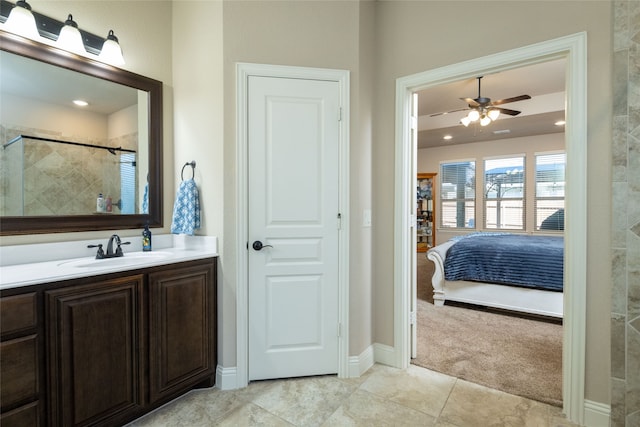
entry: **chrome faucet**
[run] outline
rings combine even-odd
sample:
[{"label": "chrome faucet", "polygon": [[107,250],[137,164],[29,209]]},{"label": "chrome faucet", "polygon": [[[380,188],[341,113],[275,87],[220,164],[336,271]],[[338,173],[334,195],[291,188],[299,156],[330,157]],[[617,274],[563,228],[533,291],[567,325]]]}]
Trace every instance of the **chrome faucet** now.
[{"label": "chrome faucet", "polygon": [[[110,258],[117,257],[122,257],[123,253],[121,245],[127,245],[131,242],[122,242],[120,237],[116,234],[113,234],[109,239],[106,253],[102,250],[103,244],[93,245],[88,245],[88,248],[98,248],[96,255],[96,259]],[[116,245],[115,252],[114,249],[114,241]]]}]

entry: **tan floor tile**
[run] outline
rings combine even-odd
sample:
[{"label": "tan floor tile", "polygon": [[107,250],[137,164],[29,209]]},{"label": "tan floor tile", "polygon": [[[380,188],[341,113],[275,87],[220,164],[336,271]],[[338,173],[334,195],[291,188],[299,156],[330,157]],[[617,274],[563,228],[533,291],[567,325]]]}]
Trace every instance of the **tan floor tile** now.
[{"label": "tan floor tile", "polygon": [[181,426],[190,427],[211,426],[215,420],[244,403],[236,397],[233,391],[221,391],[214,388],[203,390],[195,390],[188,393],[180,398],[170,402],[151,413],[131,423],[129,427],[177,427]]},{"label": "tan floor tile", "polygon": [[355,391],[356,387],[339,380],[335,377],[325,376],[306,378],[281,380],[270,384],[252,398],[252,402],[270,412],[295,425],[302,426],[317,426],[321,424]]},{"label": "tan floor tile", "polygon": [[323,427],[340,426],[376,426],[381,427],[390,426],[434,426],[436,419],[426,414],[384,399],[376,395],[364,391],[358,390],[345,402],[332,415],[323,425]]},{"label": "tan floor tile", "polygon": [[461,380],[458,379],[440,416],[440,421],[444,423],[450,423],[460,427],[475,427],[480,426],[503,427],[546,427],[550,425],[551,414],[549,405],[544,404]]},{"label": "tan floor tile", "polygon": [[252,403],[247,403],[241,406],[240,406],[227,415],[222,419],[217,421],[214,425],[223,427],[227,426],[231,427],[244,426],[258,426],[281,427],[290,427],[293,425],[274,415],[260,407]]},{"label": "tan floor tile", "polygon": [[434,417],[438,417],[456,381],[453,377],[410,365],[407,370],[381,367],[375,370],[368,380],[363,383],[361,389],[370,392],[399,404],[418,410]]}]

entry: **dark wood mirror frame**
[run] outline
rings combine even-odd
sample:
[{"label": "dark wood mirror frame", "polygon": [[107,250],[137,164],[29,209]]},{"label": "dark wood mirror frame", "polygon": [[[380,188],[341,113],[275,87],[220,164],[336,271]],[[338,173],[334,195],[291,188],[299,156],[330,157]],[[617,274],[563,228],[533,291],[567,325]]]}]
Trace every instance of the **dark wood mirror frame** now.
[{"label": "dark wood mirror frame", "polygon": [[11,216],[0,217],[0,235],[16,235],[73,232],[99,230],[128,229],[140,228],[148,223],[150,227],[163,227],[162,202],[163,198],[162,181],[163,112],[162,89],[162,82],[86,58],[0,30],[0,49],[9,52],[39,61],[68,69],[101,79],[107,80],[147,92],[149,96],[149,121],[148,125],[149,143],[149,214],[113,215],[36,216],[23,217]]}]

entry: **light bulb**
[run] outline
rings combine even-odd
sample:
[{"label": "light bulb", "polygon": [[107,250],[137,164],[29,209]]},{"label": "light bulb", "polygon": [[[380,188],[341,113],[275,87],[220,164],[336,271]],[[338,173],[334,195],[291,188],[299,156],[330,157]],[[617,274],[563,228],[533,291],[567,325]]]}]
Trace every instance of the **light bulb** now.
[{"label": "light bulb", "polygon": [[459,120],[466,128],[470,124],[471,120],[466,116]]},{"label": "light bulb", "polygon": [[491,109],[490,111],[489,109],[488,115],[491,120],[494,121],[499,117],[500,113],[500,111],[496,109]]},{"label": "light bulb", "polygon": [[114,34],[113,30],[110,30],[106,40],[105,41],[99,56],[99,59],[104,62],[114,65],[120,66],[125,64],[121,48],[119,44],[118,39]]},{"label": "light bulb", "polygon": [[480,117],[480,113],[476,110],[475,109],[470,111],[467,117],[472,122],[478,120]]},{"label": "light bulb", "polygon": [[484,115],[483,115],[480,121],[481,126],[485,126],[491,123],[491,119],[488,116]]},{"label": "light bulb", "polygon": [[70,13],[63,27],[60,32],[57,43],[61,49],[80,54],[86,54],[86,53],[81,34],[76,23]]},{"label": "light bulb", "polygon": [[31,11],[31,7],[25,0],[19,0],[11,11],[4,25],[4,29],[15,34],[36,40],[40,38],[35,18]]}]

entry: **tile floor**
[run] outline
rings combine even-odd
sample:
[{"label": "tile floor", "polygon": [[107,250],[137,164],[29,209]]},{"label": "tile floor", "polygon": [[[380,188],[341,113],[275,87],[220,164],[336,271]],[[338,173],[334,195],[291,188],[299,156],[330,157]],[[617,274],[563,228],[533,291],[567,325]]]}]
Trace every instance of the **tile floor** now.
[{"label": "tile floor", "polygon": [[129,427],[190,426],[412,426],[471,427],[508,426],[519,427],[576,426],[565,420],[559,408],[487,388],[442,374],[412,365],[406,371],[379,365],[375,365],[360,378],[339,379],[335,376],[326,376],[253,382],[245,389],[222,391],[214,388],[195,390],[171,402],[152,413],[131,423]]}]

